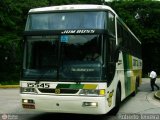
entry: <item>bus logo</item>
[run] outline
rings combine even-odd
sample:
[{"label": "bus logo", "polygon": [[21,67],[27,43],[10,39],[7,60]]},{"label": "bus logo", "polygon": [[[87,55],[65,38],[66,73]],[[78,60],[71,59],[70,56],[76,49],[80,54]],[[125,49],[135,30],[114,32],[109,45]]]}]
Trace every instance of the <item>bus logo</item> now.
[{"label": "bus logo", "polygon": [[55,94],[60,94],[60,89],[55,89]]}]

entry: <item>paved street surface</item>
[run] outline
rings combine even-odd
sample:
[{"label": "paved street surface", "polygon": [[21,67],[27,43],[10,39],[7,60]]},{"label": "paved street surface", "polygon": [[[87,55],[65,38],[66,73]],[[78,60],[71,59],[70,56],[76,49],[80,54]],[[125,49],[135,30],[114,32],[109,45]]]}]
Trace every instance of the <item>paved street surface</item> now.
[{"label": "paved street surface", "polygon": [[[57,120],[109,120],[126,119],[130,117],[130,118],[135,119],[139,117],[141,119],[147,119],[148,116],[145,115],[152,115],[153,119],[160,119],[160,101],[154,98],[154,92],[150,91],[151,90],[149,80],[148,78],[143,78],[142,83],[143,84],[139,87],[139,91],[135,97],[130,96],[125,100],[122,102],[120,110],[117,116],[103,115],[97,115],[99,116],[92,115],[88,115],[70,114],[66,114],[48,113],[38,112],[24,111],[21,107],[21,103],[19,93],[19,89],[0,89],[0,120],[5,120],[6,115],[8,116],[8,120],[48,120],[52,118],[52,119]],[[160,86],[160,79],[157,79],[156,83]]]}]

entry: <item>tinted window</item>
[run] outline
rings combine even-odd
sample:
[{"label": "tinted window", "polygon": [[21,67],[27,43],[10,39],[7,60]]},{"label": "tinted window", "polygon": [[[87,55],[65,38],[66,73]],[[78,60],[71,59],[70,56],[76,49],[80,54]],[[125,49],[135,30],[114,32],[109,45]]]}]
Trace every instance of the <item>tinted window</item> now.
[{"label": "tinted window", "polygon": [[51,38],[53,39],[51,40],[43,39],[39,40],[41,39],[30,38],[29,42],[28,40],[27,49],[27,68],[32,69],[39,69],[52,68],[57,62],[57,60],[56,55],[57,57],[56,49],[57,51],[56,44],[56,39]]},{"label": "tinted window", "polygon": [[62,47],[63,51],[64,60],[72,60],[76,61],[74,60],[83,61],[99,61],[101,57],[101,42],[99,38],[99,36],[95,35],[72,35],[68,36],[68,41],[65,43],[64,43]]},{"label": "tinted window", "polygon": [[26,26],[26,29],[24,30],[56,30],[73,29],[102,29],[104,26],[104,18],[105,12],[67,12],[65,13],[49,13],[33,14],[29,15]]}]

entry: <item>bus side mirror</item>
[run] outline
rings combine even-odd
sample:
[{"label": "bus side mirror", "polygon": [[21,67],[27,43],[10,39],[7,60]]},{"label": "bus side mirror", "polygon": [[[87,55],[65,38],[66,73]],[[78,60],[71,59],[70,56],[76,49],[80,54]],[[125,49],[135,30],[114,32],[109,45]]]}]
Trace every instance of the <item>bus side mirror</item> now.
[{"label": "bus side mirror", "polygon": [[114,58],[114,62],[118,62],[118,61],[120,50],[119,46],[117,46],[115,47]]}]

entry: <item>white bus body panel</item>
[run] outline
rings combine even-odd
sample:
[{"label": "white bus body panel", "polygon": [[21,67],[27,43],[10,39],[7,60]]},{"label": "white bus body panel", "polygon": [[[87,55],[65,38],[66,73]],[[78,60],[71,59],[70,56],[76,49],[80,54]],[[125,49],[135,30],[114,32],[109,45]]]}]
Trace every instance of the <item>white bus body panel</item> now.
[{"label": "white bus body panel", "polygon": [[[35,102],[35,109],[33,110],[47,112],[64,113],[73,113],[90,114],[104,114],[108,112],[106,111],[109,111],[107,103],[107,99],[106,101],[105,97],[93,97],[75,96],[61,96],[43,95],[33,95],[29,94],[29,95],[26,94],[22,95],[21,93],[21,98],[24,99],[33,99]],[[85,107],[83,106],[83,102],[94,102],[98,103],[96,107],[91,107],[87,106]]]}]

